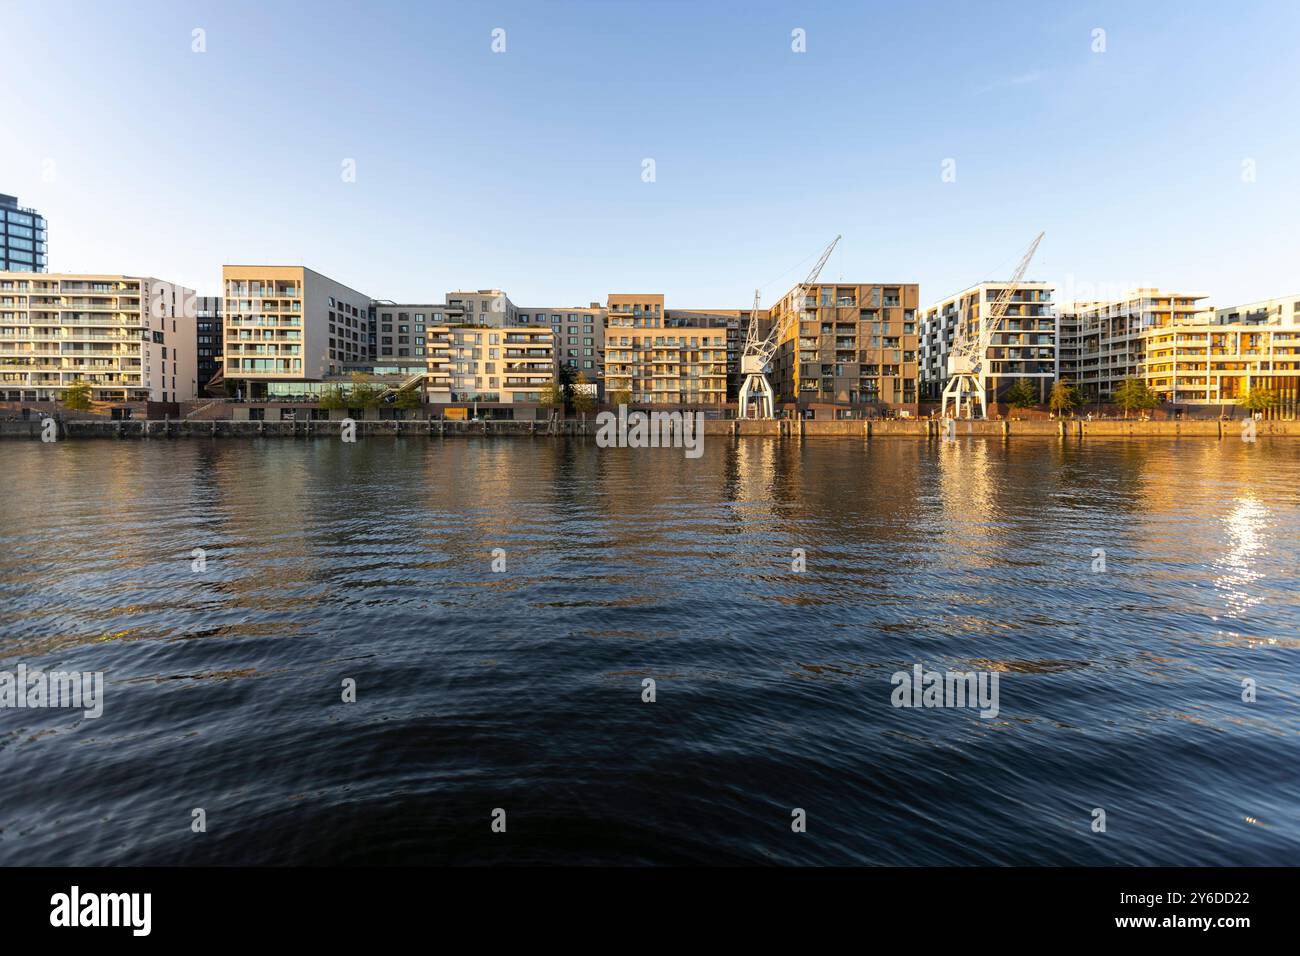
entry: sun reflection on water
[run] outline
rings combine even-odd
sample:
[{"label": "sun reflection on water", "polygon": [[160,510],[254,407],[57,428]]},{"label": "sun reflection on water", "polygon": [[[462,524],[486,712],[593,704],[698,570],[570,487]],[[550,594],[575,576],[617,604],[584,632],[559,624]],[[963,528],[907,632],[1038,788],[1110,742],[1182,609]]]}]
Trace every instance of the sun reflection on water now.
[{"label": "sun reflection on water", "polygon": [[1266,575],[1258,566],[1261,559],[1267,557],[1267,530],[1271,522],[1271,513],[1263,503],[1251,494],[1237,499],[1222,518],[1225,534],[1225,549],[1212,565],[1215,572],[1214,586],[1222,592],[1226,616],[1234,618],[1243,617],[1262,600],[1257,594],[1251,595],[1252,585]]}]

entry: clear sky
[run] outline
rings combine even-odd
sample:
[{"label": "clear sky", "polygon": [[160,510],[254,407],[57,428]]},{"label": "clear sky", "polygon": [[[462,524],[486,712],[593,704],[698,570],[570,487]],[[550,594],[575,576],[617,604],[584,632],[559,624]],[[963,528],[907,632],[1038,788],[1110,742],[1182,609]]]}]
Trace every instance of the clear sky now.
[{"label": "clear sky", "polygon": [[[305,264],[375,297],[428,302],[455,288],[502,287],[520,305],[580,305],[618,291],[665,293],[670,307],[746,308],[757,286],[768,304],[797,280],[835,233],[845,236],[822,278],[919,283],[926,303],[983,279],[1005,278],[1038,230],[1048,234],[1028,277],[1058,282],[1059,294],[1142,284],[1210,292],[1218,305],[1300,293],[1300,2],[1144,2],[744,2],[595,0],[588,2],[246,2],[1,0],[0,188],[49,218],[50,270],[149,274],[217,293],[222,263]],[[792,30],[806,30],[806,53],[792,51]],[[193,52],[195,28],[205,30],[206,53]],[[505,52],[492,52],[495,28],[505,30]],[[654,182],[643,181],[643,160],[654,159]],[[344,182],[344,160],[355,160],[355,182]]]}]

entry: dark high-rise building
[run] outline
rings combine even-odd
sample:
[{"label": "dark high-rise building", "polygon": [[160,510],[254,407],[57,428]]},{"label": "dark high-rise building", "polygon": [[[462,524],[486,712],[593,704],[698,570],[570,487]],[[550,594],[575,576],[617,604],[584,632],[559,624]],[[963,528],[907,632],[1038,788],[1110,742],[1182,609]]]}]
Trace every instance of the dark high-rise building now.
[{"label": "dark high-rise building", "polygon": [[33,209],[20,207],[16,197],[0,194],[0,271],[23,272],[47,272],[47,229],[45,219]]},{"label": "dark high-rise building", "polygon": [[223,344],[223,329],[222,314],[223,298],[218,296],[201,296],[196,299],[197,310],[196,316],[198,390],[201,395],[208,383],[222,366]]}]

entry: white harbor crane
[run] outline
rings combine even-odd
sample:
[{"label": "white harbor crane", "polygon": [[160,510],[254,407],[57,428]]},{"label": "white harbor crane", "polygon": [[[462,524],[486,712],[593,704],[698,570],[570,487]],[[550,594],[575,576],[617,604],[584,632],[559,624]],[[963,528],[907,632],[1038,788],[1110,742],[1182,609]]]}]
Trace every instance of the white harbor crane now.
[{"label": "white harbor crane", "polygon": [[[978,328],[973,334],[967,330],[969,316],[959,315],[953,344],[947,358],[948,380],[943,393],[941,415],[949,417],[950,401],[954,410],[951,417],[962,418],[964,410],[972,418],[986,417],[985,388],[989,365],[987,353],[995,334],[999,331],[1009,305],[1045,233],[1040,231],[1021,260],[1010,281],[1000,292],[987,314],[978,317]],[[978,404],[978,417],[974,412]]]},{"label": "white harbor crane", "polygon": [[738,415],[743,418],[774,419],[774,394],[766,374],[779,345],[792,325],[796,325],[802,310],[806,287],[816,282],[823,268],[841,237],[837,235],[820,256],[807,278],[787,295],[787,304],[779,319],[771,325],[766,336],[760,339],[758,319],[760,293],[756,289],[741,361],[741,372],[744,377],[738,396]]}]

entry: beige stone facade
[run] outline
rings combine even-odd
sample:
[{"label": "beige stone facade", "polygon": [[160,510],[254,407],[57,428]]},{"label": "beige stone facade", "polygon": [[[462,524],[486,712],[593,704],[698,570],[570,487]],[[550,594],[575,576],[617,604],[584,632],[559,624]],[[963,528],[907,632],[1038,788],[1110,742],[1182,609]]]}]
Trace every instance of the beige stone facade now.
[{"label": "beige stone facade", "polygon": [[89,383],[93,401],[187,401],[198,394],[196,298],[195,291],[155,278],[115,275],[0,272],[0,399],[19,401],[58,401],[75,382]]}]

